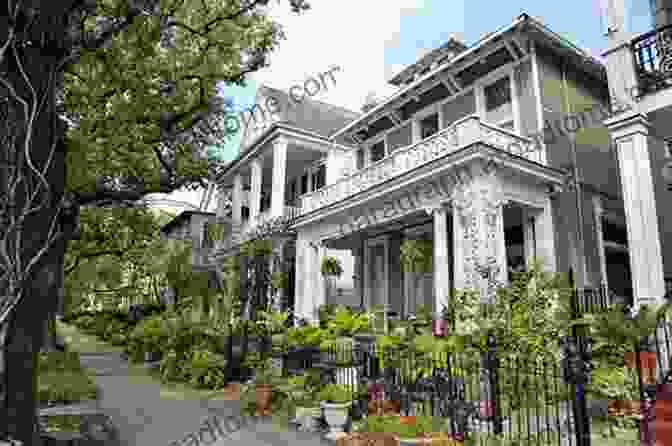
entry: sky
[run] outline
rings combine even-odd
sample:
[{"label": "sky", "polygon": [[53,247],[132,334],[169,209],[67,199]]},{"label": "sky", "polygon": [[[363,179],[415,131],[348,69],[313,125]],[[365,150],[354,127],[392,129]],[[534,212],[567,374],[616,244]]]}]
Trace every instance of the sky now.
[{"label": "sky", "polygon": [[[312,98],[358,111],[370,93],[381,99],[393,93],[396,89],[386,84],[387,80],[453,36],[470,46],[485,35],[507,26],[523,13],[535,17],[548,27],[599,59],[607,46],[604,21],[599,9],[606,0],[564,0],[560,1],[518,0],[309,0],[312,9],[300,15],[291,13],[288,0],[271,0],[270,16],[283,26],[286,37],[270,57],[271,66],[254,74],[246,88],[231,88],[221,85],[220,93],[234,100],[236,107],[247,108],[253,106],[255,89],[262,84],[286,90],[336,66],[339,70],[333,72],[333,80]],[[648,0],[626,0],[626,31],[638,34],[651,30],[651,20]],[[199,205],[203,191],[177,191],[166,198]],[[238,141],[233,139],[223,147],[216,148],[216,153],[229,162],[237,155]],[[208,210],[215,210],[214,198]]]}]

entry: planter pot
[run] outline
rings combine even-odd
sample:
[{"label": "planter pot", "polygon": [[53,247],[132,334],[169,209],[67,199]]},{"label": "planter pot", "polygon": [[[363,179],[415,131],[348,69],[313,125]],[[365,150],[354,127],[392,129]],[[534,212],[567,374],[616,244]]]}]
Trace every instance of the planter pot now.
[{"label": "planter pot", "polygon": [[145,352],[144,354],[144,358],[145,362],[152,362],[159,361],[161,358],[161,352],[153,351],[149,352]]},{"label": "planter pot", "polygon": [[256,408],[257,416],[261,416],[270,415],[272,402],[272,385],[266,385],[256,385]]},{"label": "planter pot", "polygon": [[400,412],[400,407],[401,405],[399,401],[389,400],[373,400],[368,402],[368,415],[398,415]]},{"label": "planter pot", "polygon": [[417,419],[417,417],[415,416],[400,416],[399,422],[402,424],[415,424]]},{"label": "planter pot", "polygon": [[[655,370],[657,365],[656,358],[656,352],[648,352],[644,351],[640,353],[640,365],[642,369],[651,369]],[[626,367],[632,368],[636,367],[636,352],[626,352],[625,355],[625,362]]]},{"label": "planter pot", "polygon": [[343,437],[337,440],[336,446],[399,446],[399,440],[393,434],[384,432],[355,432],[357,433],[343,434]]},{"label": "planter pot", "polygon": [[621,416],[636,415],[640,413],[641,406],[639,400],[613,400],[609,402],[608,411],[611,416]]},{"label": "planter pot", "polygon": [[333,403],[322,401],[321,406],[324,412],[324,416],[330,428],[330,435],[333,436],[343,431],[348,419],[349,410],[353,402],[337,403]]},{"label": "planter pot", "polygon": [[319,430],[319,426],[320,422],[319,419],[321,416],[321,411],[320,407],[296,407],[296,419],[300,430],[314,432]]}]

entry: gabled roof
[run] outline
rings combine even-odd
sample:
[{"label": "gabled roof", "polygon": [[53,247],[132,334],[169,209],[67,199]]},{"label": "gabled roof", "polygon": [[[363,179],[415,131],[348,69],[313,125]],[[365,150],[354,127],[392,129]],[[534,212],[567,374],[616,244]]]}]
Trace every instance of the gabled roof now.
[{"label": "gabled roof", "polygon": [[[513,34],[519,31],[523,32],[535,41],[540,43],[576,66],[581,66],[584,72],[600,80],[606,85],[606,70],[602,63],[563,37],[552,31],[541,22],[525,13],[523,13],[510,24],[494,32],[488,34],[477,42],[450,59],[445,61],[436,68],[430,70],[396,92],[330,136],[332,140],[342,136],[355,127],[371,120],[375,121],[380,114],[393,103],[402,99],[410,94],[417,88],[441,73],[449,70],[458,63],[470,57],[477,57],[476,54],[489,44],[505,34]],[[398,80],[404,73],[403,71],[392,80]],[[431,53],[424,57],[430,57],[435,56]]]},{"label": "gabled roof", "polygon": [[248,144],[240,147],[240,151],[237,157],[225,167],[218,177],[218,181],[238,166],[241,160],[253,151],[278,129],[285,129],[292,132],[305,133],[310,136],[324,138],[325,145],[329,143],[329,135],[356,119],[362,114],[348,109],[309,98],[305,98],[297,103],[292,100],[288,92],[268,86],[260,86],[260,94],[275,97],[284,115],[282,119],[274,121]]},{"label": "gabled roof", "polygon": [[288,124],[288,125],[313,132],[326,138],[336,130],[346,125],[362,114],[348,109],[305,97],[299,102],[295,102],[290,96],[288,92],[264,85],[259,88],[262,95],[274,97],[282,106],[283,118],[279,122]]}]

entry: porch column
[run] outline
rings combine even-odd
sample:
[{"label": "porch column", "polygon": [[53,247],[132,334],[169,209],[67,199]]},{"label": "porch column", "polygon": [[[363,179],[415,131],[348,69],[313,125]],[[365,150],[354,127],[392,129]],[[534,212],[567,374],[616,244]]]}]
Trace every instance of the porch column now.
[{"label": "porch column", "polygon": [[296,263],[295,286],[295,299],[294,312],[297,320],[300,318],[310,319],[310,307],[312,303],[310,298],[312,294],[310,277],[311,278],[312,249],[308,240],[298,236],[296,243],[296,255],[295,259]]},{"label": "porch column", "polygon": [[313,275],[314,281],[314,286],[312,291],[314,296],[313,307],[313,318],[317,320],[317,311],[320,306],[326,303],[327,291],[327,280],[321,273],[321,263],[323,258],[327,255],[326,248],[320,241],[314,243],[314,248],[312,248],[314,252],[315,258],[313,265],[315,271]]},{"label": "porch column", "polygon": [[260,212],[261,198],[262,174],[262,160],[258,158],[252,160],[251,165],[251,194],[249,202],[250,208],[250,221],[255,224]]},{"label": "porch column", "polygon": [[351,250],[353,256],[354,262],[354,267],[353,284],[355,295],[359,296],[359,301],[361,305],[363,295],[362,280],[363,250],[361,246],[357,246]]},{"label": "porch column", "polygon": [[533,259],[537,256],[536,247],[536,243],[535,222],[538,217],[538,213],[529,208],[525,207],[522,210],[524,241],[524,254],[525,266],[529,269],[532,265]]},{"label": "porch column", "polygon": [[285,193],[286,173],[287,141],[283,138],[278,138],[273,143],[273,171],[272,178],[271,201],[271,218],[280,217],[284,214]]},{"label": "porch column", "polygon": [[543,263],[545,271],[552,272],[557,272],[556,261],[555,236],[555,227],[553,219],[552,198],[550,195],[545,198],[545,203],[543,208],[539,210],[535,219],[534,228],[536,243],[536,254]]},{"label": "porch column", "polygon": [[626,113],[605,121],[617,149],[623,193],[628,235],[629,256],[632,275],[635,306],[662,303],[665,292],[660,237],[648,144],[648,130],[649,124],[644,115],[636,113]]},{"label": "porch column", "polygon": [[232,220],[234,224],[241,224],[242,220],[242,177],[240,173],[239,173],[234,176],[234,181],[232,195]]},{"label": "porch column", "polygon": [[604,212],[602,204],[602,199],[598,196],[593,196],[593,202],[595,221],[595,229],[597,237],[598,250],[600,266],[600,272],[601,278],[600,285],[603,290],[608,290],[608,282],[606,258],[604,243],[604,237],[602,221]]},{"label": "porch column", "polygon": [[433,250],[434,292],[435,296],[434,311],[436,313],[440,312],[447,303],[450,291],[448,239],[447,211],[443,204],[437,204],[425,209],[427,213],[433,216],[434,237]]},{"label": "porch column", "polygon": [[[289,239],[281,237],[272,239],[273,251],[270,261],[270,273],[285,272],[282,264],[284,260],[284,248]],[[279,311],[281,310],[282,303],[285,293],[284,287],[277,290],[276,291],[275,295],[271,295],[274,310]]]},{"label": "porch column", "polygon": [[502,193],[500,181],[496,174],[497,166],[478,163],[472,166],[471,181],[456,191],[453,196],[455,256],[455,280],[457,289],[475,289],[481,291],[481,299],[488,300],[493,299],[496,288],[507,283],[507,266],[505,249],[503,219],[503,207],[506,201]]}]

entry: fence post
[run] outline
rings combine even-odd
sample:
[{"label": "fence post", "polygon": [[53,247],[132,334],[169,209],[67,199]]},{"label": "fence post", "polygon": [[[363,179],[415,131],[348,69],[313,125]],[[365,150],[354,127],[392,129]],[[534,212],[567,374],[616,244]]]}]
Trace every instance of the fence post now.
[{"label": "fence post", "polygon": [[[585,387],[590,378],[590,350],[589,341],[585,335],[585,328],[574,325],[572,329],[572,335],[560,340],[564,356],[562,367],[565,381],[574,385],[573,411],[575,423],[575,429],[577,446],[590,446],[590,418],[588,412]],[[570,282],[572,287],[571,302],[572,315],[573,319],[579,319],[580,315],[577,289],[574,282],[573,272],[570,268]]]},{"label": "fence post", "polygon": [[493,418],[494,426],[493,430],[495,434],[501,434],[503,431],[503,421],[501,415],[498,375],[499,361],[496,351],[496,339],[493,333],[488,335],[488,349],[486,359],[486,370],[488,371],[489,383],[489,392],[493,406]]}]

